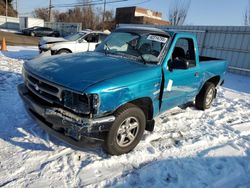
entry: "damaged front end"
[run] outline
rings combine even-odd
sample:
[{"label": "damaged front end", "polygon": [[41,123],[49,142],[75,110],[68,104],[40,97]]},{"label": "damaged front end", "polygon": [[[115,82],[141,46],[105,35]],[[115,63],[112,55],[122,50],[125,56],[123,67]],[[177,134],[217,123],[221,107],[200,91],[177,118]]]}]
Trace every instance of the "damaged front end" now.
[{"label": "damaged front end", "polygon": [[115,119],[113,115],[95,118],[95,114],[97,114],[100,103],[98,94],[83,94],[67,90],[63,88],[41,79],[27,72],[23,72],[25,83],[18,86],[19,93],[23,100],[27,110],[36,121],[45,129],[49,132],[62,139],[73,144],[87,137],[92,139],[103,140],[103,136],[109,129]]}]

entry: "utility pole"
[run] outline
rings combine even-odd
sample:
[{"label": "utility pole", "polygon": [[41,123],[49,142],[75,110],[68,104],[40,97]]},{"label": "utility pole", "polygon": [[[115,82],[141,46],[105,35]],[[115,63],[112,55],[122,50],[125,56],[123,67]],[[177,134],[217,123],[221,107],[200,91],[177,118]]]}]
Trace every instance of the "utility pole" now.
[{"label": "utility pole", "polygon": [[104,0],[104,9],[103,14],[102,27],[102,31],[104,31],[104,23],[105,19],[106,7],[106,0]]},{"label": "utility pole", "polygon": [[84,10],[87,3],[86,0],[83,0],[82,12],[82,16],[84,20],[84,14],[85,16],[84,12],[85,14]]},{"label": "utility pole", "polygon": [[18,16],[18,0],[16,0],[16,6],[17,18]]},{"label": "utility pole", "polygon": [[49,22],[51,22],[51,16],[52,8],[52,4],[51,0],[49,0]]},{"label": "utility pole", "polygon": [[6,0],[5,2],[6,4],[5,9],[6,7],[5,14],[5,18],[6,30],[8,28],[7,23],[8,9],[8,1]]},{"label": "utility pole", "polygon": [[82,5],[82,20],[81,18],[82,22],[81,20],[82,28],[82,29],[86,29],[86,27],[88,24],[87,25],[88,21],[88,18],[89,20],[87,10],[85,6],[88,4],[88,0],[83,0]]}]

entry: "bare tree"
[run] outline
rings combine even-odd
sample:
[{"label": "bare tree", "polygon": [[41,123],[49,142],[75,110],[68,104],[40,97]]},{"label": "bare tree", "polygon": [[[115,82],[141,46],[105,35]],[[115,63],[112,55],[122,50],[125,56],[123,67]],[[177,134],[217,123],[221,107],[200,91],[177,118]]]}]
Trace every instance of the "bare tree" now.
[{"label": "bare tree", "polygon": [[169,11],[169,20],[171,23],[171,25],[183,25],[186,19],[190,5],[191,1],[189,0],[174,0],[174,3],[170,6]]},{"label": "bare tree", "polygon": [[[115,24],[114,11],[112,10],[106,10],[103,16],[104,16],[104,21],[105,19],[104,23],[102,20],[99,25],[101,27],[97,29],[101,29],[104,30],[106,29],[111,30],[115,29],[116,23]],[[100,16],[101,18],[101,15]]]},{"label": "bare tree", "polygon": [[37,8],[39,9],[35,9],[32,13],[35,18],[39,18],[44,20],[45,21],[49,21],[49,13],[47,8]]},{"label": "bare tree", "polygon": [[114,11],[112,10],[106,10],[104,14],[105,20],[106,21],[113,21],[114,17]]},{"label": "bare tree", "polygon": [[[17,15],[17,11],[15,10],[14,9],[12,5],[13,1],[14,0],[7,0],[8,6],[7,5],[8,11],[7,9],[8,15],[9,16],[15,16]],[[5,2],[6,4],[6,0],[0,0],[0,15],[4,15],[5,17],[6,13],[6,9],[5,9],[6,7]]]},{"label": "bare tree", "polygon": [[245,9],[244,16],[244,23],[246,26],[250,25],[250,0],[249,0],[247,8]]},{"label": "bare tree", "polygon": [[[103,9],[100,7],[95,7],[87,0],[79,0],[79,6],[77,6],[61,12],[57,10],[53,10],[52,12],[52,16],[56,22],[67,22],[78,23],[82,23],[82,29],[98,29],[98,30],[102,29],[103,23],[102,24]],[[105,22],[104,23],[105,29],[110,29],[114,28],[115,24],[114,19],[114,11],[112,10],[106,10],[105,15],[104,13],[105,18]],[[48,15],[48,9],[46,8],[38,8],[40,9],[35,9],[33,12],[34,17],[40,18],[46,20],[44,21],[48,21],[49,16]]]}]

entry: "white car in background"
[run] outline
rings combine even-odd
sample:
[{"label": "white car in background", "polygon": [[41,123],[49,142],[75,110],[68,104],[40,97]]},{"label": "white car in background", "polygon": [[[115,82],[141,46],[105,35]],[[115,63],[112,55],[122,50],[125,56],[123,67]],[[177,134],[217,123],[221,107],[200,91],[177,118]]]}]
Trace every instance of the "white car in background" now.
[{"label": "white car in background", "polygon": [[51,54],[52,55],[82,52],[90,51],[94,51],[97,44],[101,43],[109,34],[108,32],[93,31],[89,30],[83,30],[85,31],[78,32],[74,34],[67,36],[64,38],[46,37],[42,37],[38,45],[40,53],[46,52]]}]

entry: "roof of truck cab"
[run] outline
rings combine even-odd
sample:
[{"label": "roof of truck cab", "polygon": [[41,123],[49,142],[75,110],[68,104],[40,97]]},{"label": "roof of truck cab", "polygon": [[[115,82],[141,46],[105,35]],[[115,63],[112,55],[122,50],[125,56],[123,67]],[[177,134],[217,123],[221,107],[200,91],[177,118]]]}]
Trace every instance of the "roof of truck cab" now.
[{"label": "roof of truck cab", "polygon": [[170,28],[166,29],[161,29],[154,27],[149,27],[133,26],[135,27],[129,26],[122,26],[118,28],[114,31],[121,31],[134,32],[140,34],[154,33],[157,34],[157,33],[161,35],[161,34],[165,35],[167,34],[169,36],[174,36],[172,35],[179,33],[177,34],[183,33],[188,34],[186,33],[192,34],[192,32],[197,32],[197,30],[191,30],[175,29]]},{"label": "roof of truck cab", "polygon": [[140,34],[152,34],[152,33],[161,35],[170,36],[171,36],[175,33],[171,31],[166,31],[161,29],[150,27],[120,27],[115,30],[115,32],[119,32],[123,31],[128,32],[132,32]]},{"label": "roof of truck cab", "polygon": [[88,30],[82,30],[78,32],[81,33],[87,33],[85,34],[94,33],[98,33],[108,35],[108,33],[102,31],[98,31],[92,30],[86,29]]}]

